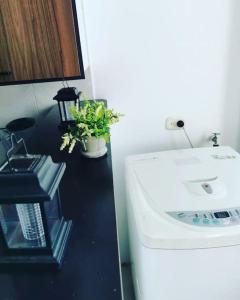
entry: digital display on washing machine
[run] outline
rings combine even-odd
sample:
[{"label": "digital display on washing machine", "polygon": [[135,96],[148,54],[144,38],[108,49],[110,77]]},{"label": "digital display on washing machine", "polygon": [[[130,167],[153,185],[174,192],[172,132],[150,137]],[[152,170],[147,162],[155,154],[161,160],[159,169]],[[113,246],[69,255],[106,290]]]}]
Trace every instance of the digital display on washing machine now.
[{"label": "digital display on washing machine", "polygon": [[215,212],[214,215],[216,218],[225,218],[230,217],[229,213],[227,211],[224,211],[220,212]]}]

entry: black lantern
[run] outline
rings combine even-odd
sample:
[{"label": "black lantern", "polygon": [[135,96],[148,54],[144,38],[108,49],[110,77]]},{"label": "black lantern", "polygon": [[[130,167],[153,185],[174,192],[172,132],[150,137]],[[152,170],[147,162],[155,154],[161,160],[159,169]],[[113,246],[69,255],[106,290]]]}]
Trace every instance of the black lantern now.
[{"label": "black lantern", "polygon": [[79,105],[79,104],[81,92],[78,92],[76,88],[74,87],[66,87],[68,88],[63,88],[59,90],[57,94],[53,99],[58,101],[58,104],[61,121],[61,125],[68,125],[72,123],[73,123],[73,119],[69,111],[70,108],[77,105],[78,107]]},{"label": "black lantern", "polygon": [[53,163],[51,156],[23,154],[12,154],[13,149],[21,143],[26,148],[23,140],[16,141],[15,137],[12,133],[11,140],[13,147],[7,152],[7,159],[0,169],[0,244],[3,246],[0,254],[0,269],[7,269],[19,267],[37,266],[42,267],[54,267],[59,268],[62,264],[64,252],[70,233],[72,221],[65,221],[62,215],[59,193],[59,184],[65,169],[65,163]]}]

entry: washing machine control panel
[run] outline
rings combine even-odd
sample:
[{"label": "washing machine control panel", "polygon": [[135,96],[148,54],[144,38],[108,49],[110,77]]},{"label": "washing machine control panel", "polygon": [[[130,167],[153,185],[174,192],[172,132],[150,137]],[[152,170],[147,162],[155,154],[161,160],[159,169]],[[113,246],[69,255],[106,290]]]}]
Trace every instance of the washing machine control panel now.
[{"label": "washing machine control panel", "polygon": [[179,221],[192,225],[206,227],[218,227],[240,225],[240,208],[232,208],[230,209],[214,211],[184,211],[168,212],[166,213],[175,219]]}]

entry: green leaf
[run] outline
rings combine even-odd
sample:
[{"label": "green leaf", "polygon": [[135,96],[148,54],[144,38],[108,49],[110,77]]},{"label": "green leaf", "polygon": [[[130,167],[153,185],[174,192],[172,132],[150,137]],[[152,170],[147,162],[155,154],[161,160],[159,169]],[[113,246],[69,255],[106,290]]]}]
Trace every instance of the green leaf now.
[{"label": "green leaf", "polygon": [[79,107],[71,107],[69,110],[75,122],[75,126],[69,126],[68,130],[69,131],[62,136],[63,141],[60,149],[62,150],[67,147],[69,150],[69,152],[72,152],[75,145],[78,142],[89,136],[103,137],[107,143],[110,139],[110,126],[115,123],[119,122],[119,120],[123,115],[114,111],[113,109],[107,109],[103,101],[88,101],[84,96],[84,101],[81,101],[82,105]]}]

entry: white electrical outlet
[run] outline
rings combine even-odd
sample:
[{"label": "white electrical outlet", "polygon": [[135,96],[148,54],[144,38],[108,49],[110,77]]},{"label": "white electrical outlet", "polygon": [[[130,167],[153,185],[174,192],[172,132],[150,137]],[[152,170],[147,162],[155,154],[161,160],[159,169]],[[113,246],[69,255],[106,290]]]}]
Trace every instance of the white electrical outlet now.
[{"label": "white electrical outlet", "polygon": [[183,121],[183,122],[185,121],[181,118],[174,117],[170,117],[166,119],[166,129],[171,130],[179,130],[183,128],[177,126],[177,122],[179,121]]}]

